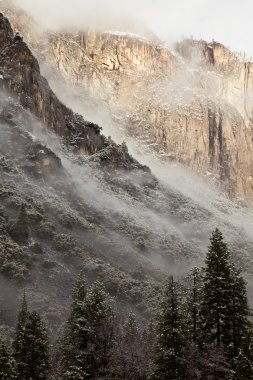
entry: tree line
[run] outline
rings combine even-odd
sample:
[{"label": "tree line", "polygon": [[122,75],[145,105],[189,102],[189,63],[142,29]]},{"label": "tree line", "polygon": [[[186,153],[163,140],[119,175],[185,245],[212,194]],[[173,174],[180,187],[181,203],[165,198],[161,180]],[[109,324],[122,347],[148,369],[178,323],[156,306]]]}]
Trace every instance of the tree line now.
[{"label": "tree line", "polygon": [[46,327],[39,314],[29,310],[25,294],[20,309],[13,343],[10,347],[1,339],[0,344],[0,380],[47,380],[51,379],[74,380],[99,379],[110,380],[221,380],[253,380],[253,333],[245,280],[231,259],[229,250],[220,231],[216,229],[212,234],[204,268],[194,268],[184,280],[178,283],[170,276],[165,283],[156,317],[148,324],[142,325],[133,314],[123,317],[119,317],[101,283],[97,280],[89,286],[81,273],[73,289],[70,314],[62,330],[60,337],[53,347],[50,346]]}]

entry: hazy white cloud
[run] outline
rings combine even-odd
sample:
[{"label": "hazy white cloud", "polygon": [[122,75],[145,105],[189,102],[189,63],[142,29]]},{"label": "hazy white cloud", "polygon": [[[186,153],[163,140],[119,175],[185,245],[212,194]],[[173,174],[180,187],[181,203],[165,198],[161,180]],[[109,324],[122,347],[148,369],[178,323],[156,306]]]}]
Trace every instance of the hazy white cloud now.
[{"label": "hazy white cloud", "polygon": [[158,0],[56,0],[15,0],[16,3],[32,13],[40,22],[48,27],[58,26],[73,25],[80,27],[90,25],[100,26],[105,28],[109,27],[118,26],[120,20],[133,18],[142,22],[164,40],[169,40],[191,35],[196,38],[201,38],[209,40],[213,38],[220,41],[234,50],[240,51],[244,51],[249,55],[253,54],[252,34],[253,30],[252,16],[253,6],[252,0]]}]

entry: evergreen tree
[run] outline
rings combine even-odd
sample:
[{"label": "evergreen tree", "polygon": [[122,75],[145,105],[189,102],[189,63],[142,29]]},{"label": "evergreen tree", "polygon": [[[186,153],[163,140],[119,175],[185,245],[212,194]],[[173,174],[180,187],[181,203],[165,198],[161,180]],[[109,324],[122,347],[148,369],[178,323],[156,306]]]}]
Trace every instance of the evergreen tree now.
[{"label": "evergreen tree", "polygon": [[237,358],[236,362],[236,366],[233,374],[232,377],[233,380],[253,380],[253,362],[250,360],[248,358],[243,352],[244,351],[240,351]]},{"label": "evergreen tree", "polygon": [[88,327],[86,315],[86,300],[88,288],[82,273],[78,278],[76,283],[73,289],[72,296],[71,312],[69,320],[66,324],[62,342],[61,353],[61,367],[60,371],[63,379],[73,380],[86,379],[88,375],[86,361],[86,355],[83,351],[83,347],[86,347],[86,343],[88,339]]},{"label": "evergreen tree", "polygon": [[0,380],[13,380],[17,379],[16,374],[17,376],[16,370],[16,366],[14,358],[13,358],[8,349],[5,343],[1,340],[0,341]]},{"label": "evergreen tree", "polygon": [[183,284],[183,295],[185,292],[183,313],[184,319],[186,347],[185,348],[184,355],[186,359],[187,367],[187,375],[189,380],[198,378],[198,375],[201,373],[200,368],[201,354],[198,344],[201,338],[200,308],[202,289],[202,278],[201,269],[194,267],[186,278]]},{"label": "evergreen tree", "polygon": [[26,298],[24,294],[23,300],[18,318],[15,341],[14,342],[14,356],[16,360],[17,366],[18,379],[23,380],[46,380],[49,372],[49,364],[48,341],[46,329],[38,313],[34,312],[28,312]]},{"label": "evergreen tree", "polygon": [[247,295],[246,283],[242,276],[240,275],[240,271],[233,266],[232,267],[232,278],[231,289],[232,293],[231,304],[231,315],[232,337],[229,349],[229,354],[232,361],[236,358],[239,353],[244,348],[252,329],[252,325],[247,318],[250,316],[250,312]]},{"label": "evergreen tree", "polygon": [[227,246],[220,231],[217,228],[212,234],[205,263],[203,283],[203,295],[201,307],[202,337],[204,342],[210,344],[215,343],[219,347],[223,345],[226,349],[231,342],[232,338],[231,321],[232,299],[232,291],[231,287],[232,281],[231,267],[229,253]]},{"label": "evergreen tree", "polygon": [[26,296],[25,292],[24,292],[22,301],[20,309],[18,316],[18,320],[17,324],[16,329],[15,339],[13,343],[14,356],[16,360],[17,366],[17,370],[19,374],[24,373],[26,370],[27,365],[25,361],[25,356],[26,354],[23,348],[24,342],[25,332],[25,328],[27,320],[29,315],[28,310]]},{"label": "evergreen tree", "polygon": [[113,327],[114,317],[112,311],[107,302],[107,297],[102,284],[97,280],[90,288],[87,294],[87,320],[89,327],[89,335],[88,333],[89,341],[87,346],[89,357],[89,365],[91,377],[95,377],[98,373],[102,377],[106,374],[107,366],[109,361],[113,335]]},{"label": "evergreen tree", "polygon": [[71,309],[71,315],[67,324],[65,332],[65,344],[62,351],[62,375],[63,379],[92,379],[99,375],[104,376],[108,362],[112,338],[112,312],[106,301],[106,294],[100,282],[96,282],[88,289],[82,274],[78,280],[73,292],[73,299]]},{"label": "evergreen tree", "polygon": [[205,344],[215,344],[220,349],[224,349],[232,369],[234,370],[237,365],[239,352],[241,361],[244,356],[244,349],[247,338],[252,328],[248,318],[250,313],[247,296],[246,284],[239,271],[230,261],[229,251],[220,231],[217,229],[212,233],[211,241],[206,260],[206,266],[204,270],[203,287],[203,296],[201,305],[202,339]]},{"label": "evergreen tree", "polygon": [[200,371],[201,375],[200,379],[207,380],[221,380],[230,379],[231,368],[230,364],[227,359],[227,355],[222,346],[218,346],[214,342],[213,344],[207,345],[203,351],[200,351],[201,356],[200,359]]},{"label": "evergreen tree", "polygon": [[233,373],[231,377],[234,380],[253,380],[253,341],[252,330],[250,330],[247,335],[246,337],[246,341],[244,341],[243,348],[239,350],[239,354],[234,362],[234,369]]},{"label": "evergreen tree", "polygon": [[49,355],[48,340],[46,328],[41,320],[40,316],[37,312],[33,312],[29,314],[25,327],[25,331],[22,350],[23,349],[24,353],[23,357],[26,365],[26,369],[21,375],[24,379],[43,380],[47,379],[49,371]]},{"label": "evergreen tree", "polygon": [[154,361],[153,372],[151,378],[154,380],[179,380],[184,379],[185,371],[185,365],[183,357],[184,343],[184,337],[182,329],[182,317],[180,311],[179,297],[176,285],[172,277],[166,285],[160,311],[157,320],[157,334],[158,332],[157,340],[154,351]]},{"label": "evergreen tree", "polygon": [[188,331],[188,341],[196,345],[199,342],[201,333],[200,309],[201,302],[202,288],[202,276],[201,272],[199,268],[193,268],[193,269],[187,279],[187,285],[186,308],[187,306],[186,315],[187,313],[186,320],[186,324]]}]

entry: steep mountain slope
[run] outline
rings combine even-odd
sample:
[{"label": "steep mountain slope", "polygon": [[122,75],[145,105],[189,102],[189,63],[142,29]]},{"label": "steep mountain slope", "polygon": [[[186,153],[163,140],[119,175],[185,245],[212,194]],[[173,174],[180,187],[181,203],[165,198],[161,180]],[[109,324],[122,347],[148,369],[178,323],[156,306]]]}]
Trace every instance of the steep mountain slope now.
[{"label": "steep mountain slope", "polygon": [[[142,313],[149,312],[163,276],[160,267],[166,265],[175,265],[177,261],[188,261],[200,251],[196,243],[196,252],[171,222],[182,212],[182,221],[193,212],[187,200],[169,191],[162,190],[148,169],[139,164],[128,153],[125,145],[119,146],[102,136],[97,126],[86,122],[59,102],[40,73],[38,64],[25,43],[14,37],[7,19],[0,14],[0,27],[1,45],[0,58],[1,82],[1,124],[0,137],[1,205],[0,252],[2,289],[10,287],[9,280],[21,291],[24,286],[29,290],[34,303],[42,308],[51,325],[59,322],[64,312],[75,276],[83,268],[88,278],[97,277],[101,278],[112,295],[116,296],[123,308],[131,305]],[[9,304],[9,293],[1,292],[1,304],[6,305],[0,323],[12,324],[14,304]],[[78,127],[79,138],[74,146],[68,142],[75,138]],[[196,208],[195,214],[202,218],[207,213]],[[173,248],[168,255],[169,242]],[[169,214],[171,225],[167,226]],[[67,127],[71,121],[72,128]],[[68,116],[67,123],[64,115]]]},{"label": "steep mountain slope", "polygon": [[245,61],[219,43],[213,42],[209,44],[204,41],[187,40],[176,44],[174,53],[155,42],[135,35],[118,32],[106,32],[102,33],[73,31],[69,33],[44,33],[43,38],[44,44],[38,44],[38,32],[33,34],[34,26],[32,20],[24,22],[27,16],[23,12],[21,18],[16,15],[17,10],[3,4],[12,18],[13,24],[28,38],[34,50],[43,61],[58,69],[68,81],[85,89],[84,105],[87,97],[106,106],[117,119],[120,127],[124,129],[124,134],[139,140],[141,146],[154,152],[163,159],[179,162],[209,178],[232,196],[236,195],[252,201],[253,162],[252,141],[252,105],[253,87],[252,62]]},{"label": "steep mountain slope", "polygon": [[[45,298],[45,302],[55,306],[51,309],[57,323],[66,294],[66,285],[69,293],[75,274],[79,272],[84,263],[88,277],[96,273],[108,279],[108,287],[114,295],[118,294],[118,286],[134,288],[131,282],[134,278],[127,274],[127,267],[142,267],[142,258],[123,258],[126,268],[120,269],[122,258],[115,258],[116,253],[125,251],[129,247],[115,247],[117,238],[127,223],[126,217],[110,215],[105,224],[106,210],[114,200],[95,184],[108,175],[108,192],[113,185],[113,176],[118,193],[123,186],[122,192],[139,191],[131,183],[127,184],[125,177],[120,183],[120,173],[114,174],[113,170],[126,170],[151,189],[156,187],[156,182],[147,168],[142,166],[129,155],[125,146],[119,146],[103,137],[98,126],[86,122],[59,102],[40,73],[37,62],[24,42],[14,38],[8,20],[0,15],[1,50],[0,54],[1,86],[1,140],[0,144],[1,160],[1,237],[0,241],[1,263],[1,272],[5,277],[22,283],[36,292],[35,303],[38,296]],[[27,238],[20,240],[19,223],[27,225]],[[46,130],[51,129],[62,138],[59,144],[54,135],[47,134]],[[68,147],[64,156],[65,168],[60,157]],[[27,110],[40,118],[42,125]],[[13,94],[14,98],[5,94],[7,89]],[[21,222],[22,210],[26,213]],[[2,321],[8,321],[9,313]],[[110,256],[103,260],[111,249]],[[78,156],[70,156],[74,151]],[[43,140],[37,142],[36,136]],[[72,174],[79,177],[72,179]],[[85,160],[83,154],[89,155]],[[3,292],[0,297],[6,298]],[[50,150],[50,144],[55,151]],[[145,282],[146,273],[142,279]]]},{"label": "steep mountain slope", "polygon": [[[15,37],[7,19],[0,15],[0,69],[1,73],[0,122],[0,264],[2,290],[13,289],[13,301],[9,303],[9,292],[2,291],[0,295],[3,307],[0,316],[0,323],[12,325],[17,289],[19,293],[25,286],[35,306],[40,308],[52,326],[58,325],[65,313],[75,275],[83,269],[88,278],[102,278],[110,294],[116,297],[119,306],[123,308],[134,308],[143,316],[151,312],[160,289],[160,283],[168,272],[183,274],[192,266],[201,263],[211,229],[219,225],[229,240],[235,256],[251,280],[252,214],[247,208],[243,209],[218,194],[213,198],[212,209],[184,195],[184,187],[179,191],[155,178],[147,167],[140,164],[130,156],[125,144],[119,145],[101,135],[99,127],[86,121],[62,104],[51,90],[46,80],[41,76],[38,63],[24,41]],[[210,191],[207,186],[199,187],[202,193]],[[20,225],[26,226],[25,234],[20,234]],[[166,176],[170,173],[165,165]],[[188,184],[191,177],[186,177]]]}]

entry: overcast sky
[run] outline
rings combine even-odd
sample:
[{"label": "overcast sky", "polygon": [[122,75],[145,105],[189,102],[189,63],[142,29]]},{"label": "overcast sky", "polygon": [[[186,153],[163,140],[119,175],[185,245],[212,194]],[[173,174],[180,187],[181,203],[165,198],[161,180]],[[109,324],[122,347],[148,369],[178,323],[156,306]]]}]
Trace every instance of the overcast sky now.
[{"label": "overcast sky", "polygon": [[207,40],[216,39],[232,49],[238,51],[245,51],[248,56],[253,55],[253,0],[134,0],[15,0],[15,2],[29,11],[44,24],[51,27],[53,26],[76,25],[80,27],[95,24],[113,27],[114,22],[125,17],[133,17],[144,23],[162,39],[171,41],[186,36],[192,36],[196,38],[202,38]]}]

